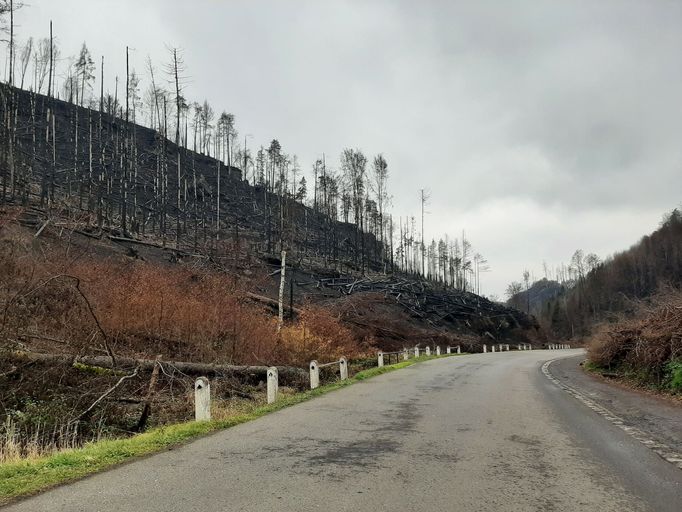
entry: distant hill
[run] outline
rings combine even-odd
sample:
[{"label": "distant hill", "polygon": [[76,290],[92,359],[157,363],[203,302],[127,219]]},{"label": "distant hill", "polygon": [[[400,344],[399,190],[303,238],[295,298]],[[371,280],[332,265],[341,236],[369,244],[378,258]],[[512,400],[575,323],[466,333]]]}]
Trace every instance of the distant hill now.
[{"label": "distant hill", "polygon": [[538,316],[545,304],[563,293],[566,289],[564,285],[556,281],[544,278],[533,283],[527,291],[525,290],[511,297],[507,302],[507,304],[520,310],[529,312]]}]

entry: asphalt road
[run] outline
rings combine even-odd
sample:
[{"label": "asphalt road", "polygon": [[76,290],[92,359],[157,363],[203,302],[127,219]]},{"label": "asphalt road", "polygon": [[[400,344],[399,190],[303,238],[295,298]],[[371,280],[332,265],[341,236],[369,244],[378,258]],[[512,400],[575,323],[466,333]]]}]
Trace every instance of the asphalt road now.
[{"label": "asphalt road", "polygon": [[401,511],[668,511],[682,511],[682,471],[664,460],[548,380],[539,369],[546,359],[575,355],[577,351],[534,351],[471,355],[434,360],[366,381],[194,442],[183,447],[125,465],[10,506],[2,512],[79,511],[205,511]]}]

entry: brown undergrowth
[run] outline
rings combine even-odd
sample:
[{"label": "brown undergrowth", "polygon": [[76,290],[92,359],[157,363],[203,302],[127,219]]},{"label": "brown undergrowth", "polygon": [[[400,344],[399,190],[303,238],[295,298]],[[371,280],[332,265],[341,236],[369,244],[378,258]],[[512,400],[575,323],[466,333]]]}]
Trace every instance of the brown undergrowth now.
[{"label": "brown undergrowth", "polygon": [[602,325],[591,337],[588,342],[588,356],[591,364],[599,368],[604,368],[645,385],[674,392],[682,392],[682,292],[678,290],[667,290],[661,292],[646,302],[641,301],[636,304],[637,311],[632,318],[624,318],[614,324]]},{"label": "brown undergrowth", "polygon": [[[280,331],[271,310],[247,296],[259,283],[258,277],[231,274],[201,258],[183,263],[148,261],[122,255],[103,255],[96,248],[70,242],[69,233],[50,226],[39,235],[20,230],[13,221],[0,225],[0,461],[47,453],[98,439],[125,436],[155,426],[191,419],[192,413],[193,377],[166,363],[156,373],[118,366],[112,369],[24,359],[21,352],[39,352],[72,356],[111,355],[123,357],[225,364],[306,366],[311,359],[327,361],[345,357],[354,359],[366,354],[375,341],[349,330],[332,310],[304,304],[296,318],[288,319]],[[231,410],[264,400],[264,382],[252,378],[247,382],[235,376],[216,376],[212,383],[212,393],[222,409]],[[122,378],[127,379],[88,413],[88,408]]]}]

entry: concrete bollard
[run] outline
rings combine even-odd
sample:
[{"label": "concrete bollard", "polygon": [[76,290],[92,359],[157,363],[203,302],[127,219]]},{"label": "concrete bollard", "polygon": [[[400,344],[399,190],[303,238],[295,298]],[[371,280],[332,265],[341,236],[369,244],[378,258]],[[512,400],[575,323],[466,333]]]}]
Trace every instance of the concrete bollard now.
[{"label": "concrete bollard", "polygon": [[436,349],[436,355],[439,356],[441,355],[441,350],[439,346],[437,346]]},{"label": "concrete bollard", "polygon": [[348,379],[348,366],[346,358],[341,357],[339,362],[340,368],[340,376],[341,380],[345,380]]},{"label": "concrete bollard", "polygon": [[211,419],[211,414],[210,405],[211,400],[210,393],[210,385],[209,380],[205,377],[198,377],[195,382],[195,421],[207,421]]},{"label": "concrete bollard", "polygon": [[430,356],[431,355],[430,346],[427,346],[425,350],[425,352],[426,356]]},{"label": "concrete bollard", "polygon": [[492,353],[495,353],[495,346],[493,345],[491,345],[491,349]]},{"label": "concrete bollard", "polygon": [[319,370],[318,361],[314,360],[310,362],[310,389],[316,389],[319,385]]},{"label": "concrete bollard", "polygon": [[461,346],[457,346],[457,354],[461,354]]},{"label": "concrete bollard", "polygon": [[378,367],[383,367],[384,365],[384,355],[382,351],[378,352]]},{"label": "concrete bollard", "polygon": [[406,362],[407,361],[409,357],[408,352],[408,351],[405,347],[403,350],[403,358]]},{"label": "concrete bollard", "polygon": [[415,357],[419,357],[419,348],[420,347],[416,346],[415,345],[414,350]]},{"label": "concrete bollard", "polygon": [[448,346],[446,349],[446,354],[451,354],[451,347]]},{"label": "concrete bollard", "polygon": [[483,353],[487,353],[487,347],[484,343],[483,348]]},{"label": "concrete bollard", "polygon": [[278,392],[278,371],[276,367],[270,367],[267,371],[267,404],[273,403],[277,400]]}]

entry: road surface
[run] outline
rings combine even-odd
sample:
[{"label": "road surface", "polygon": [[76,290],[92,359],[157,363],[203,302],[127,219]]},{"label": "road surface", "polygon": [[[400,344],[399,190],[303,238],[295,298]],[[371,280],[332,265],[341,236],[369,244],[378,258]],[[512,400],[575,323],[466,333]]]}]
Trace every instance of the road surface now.
[{"label": "road surface", "polygon": [[434,360],[371,379],[149,458],[140,460],[9,506],[4,512],[143,511],[147,512],[198,511],[372,511],[677,511],[682,510],[682,472],[557,386],[540,371],[543,361],[580,353],[574,350],[480,354]]}]

